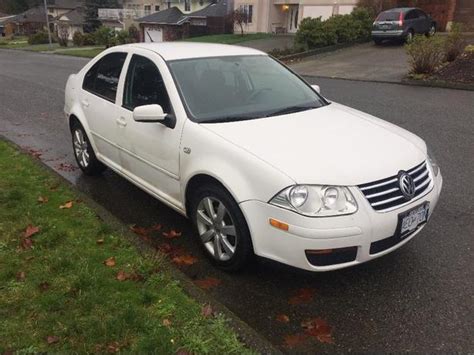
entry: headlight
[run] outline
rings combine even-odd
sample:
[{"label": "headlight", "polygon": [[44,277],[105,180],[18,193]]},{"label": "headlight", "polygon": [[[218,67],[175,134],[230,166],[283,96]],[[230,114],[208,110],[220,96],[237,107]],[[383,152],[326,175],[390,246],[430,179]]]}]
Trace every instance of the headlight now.
[{"label": "headlight", "polygon": [[347,187],[337,186],[305,185],[294,185],[285,189],[272,198],[269,203],[307,216],[314,217],[341,215],[351,214],[357,211],[357,204],[353,196]]},{"label": "headlight", "polygon": [[433,171],[434,175],[437,176],[438,176],[440,169],[438,164],[431,150],[429,148],[428,150],[428,159]]}]

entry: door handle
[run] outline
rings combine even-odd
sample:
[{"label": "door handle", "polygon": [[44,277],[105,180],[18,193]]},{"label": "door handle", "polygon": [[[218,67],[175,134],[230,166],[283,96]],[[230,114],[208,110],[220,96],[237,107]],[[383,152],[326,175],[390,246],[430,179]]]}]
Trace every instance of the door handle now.
[{"label": "door handle", "polygon": [[126,119],[123,117],[119,117],[121,118],[116,119],[117,124],[122,127],[125,127],[127,124]]},{"label": "door handle", "polygon": [[86,100],[82,100],[81,103],[83,107],[89,107],[89,102]]}]

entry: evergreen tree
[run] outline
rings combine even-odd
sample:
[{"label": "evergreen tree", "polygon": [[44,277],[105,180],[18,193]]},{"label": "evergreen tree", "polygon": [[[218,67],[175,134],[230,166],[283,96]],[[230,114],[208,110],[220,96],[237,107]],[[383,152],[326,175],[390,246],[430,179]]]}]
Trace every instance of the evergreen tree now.
[{"label": "evergreen tree", "polygon": [[85,27],[86,32],[92,32],[96,30],[102,24],[98,18],[98,9],[103,8],[117,8],[118,4],[117,0],[85,0],[85,9],[86,29]]}]

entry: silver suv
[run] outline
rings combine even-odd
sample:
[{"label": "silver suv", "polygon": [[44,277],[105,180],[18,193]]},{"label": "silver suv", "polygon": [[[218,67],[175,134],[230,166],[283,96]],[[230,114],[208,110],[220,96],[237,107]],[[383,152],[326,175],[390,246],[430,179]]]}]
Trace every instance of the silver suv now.
[{"label": "silver suv", "polygon": [[436,30],[436,22],[428,15],[423,11],[417,8],[394,8],[380,13],[373,24],[372,34],[372,38],[376,44],[380,44],[385,40],[390,40],[394,39],[399,40],[410,41],[415,34],[424,34],[430,36],[435,34]]}]

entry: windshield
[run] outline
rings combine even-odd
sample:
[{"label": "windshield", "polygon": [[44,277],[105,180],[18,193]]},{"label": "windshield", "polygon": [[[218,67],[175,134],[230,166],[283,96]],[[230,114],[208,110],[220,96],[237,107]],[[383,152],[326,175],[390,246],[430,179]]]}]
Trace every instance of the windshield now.
[{"label": "windshield", "polygon": [[297,76],[275,60],[267,56],[234,56],[190,59],[173,61],[169,62],[169,66],[190,116],[194,121],[204,123],[235,121],[273,116],[317,108],[327,103],[309,86]]},{"label": "windshield", "polygon": [[400,12],[398,11],[386,11],[388,12],[384,12],[380,13],[378,17],[377,16],[377,21],[398,21],[400,18]]}]

